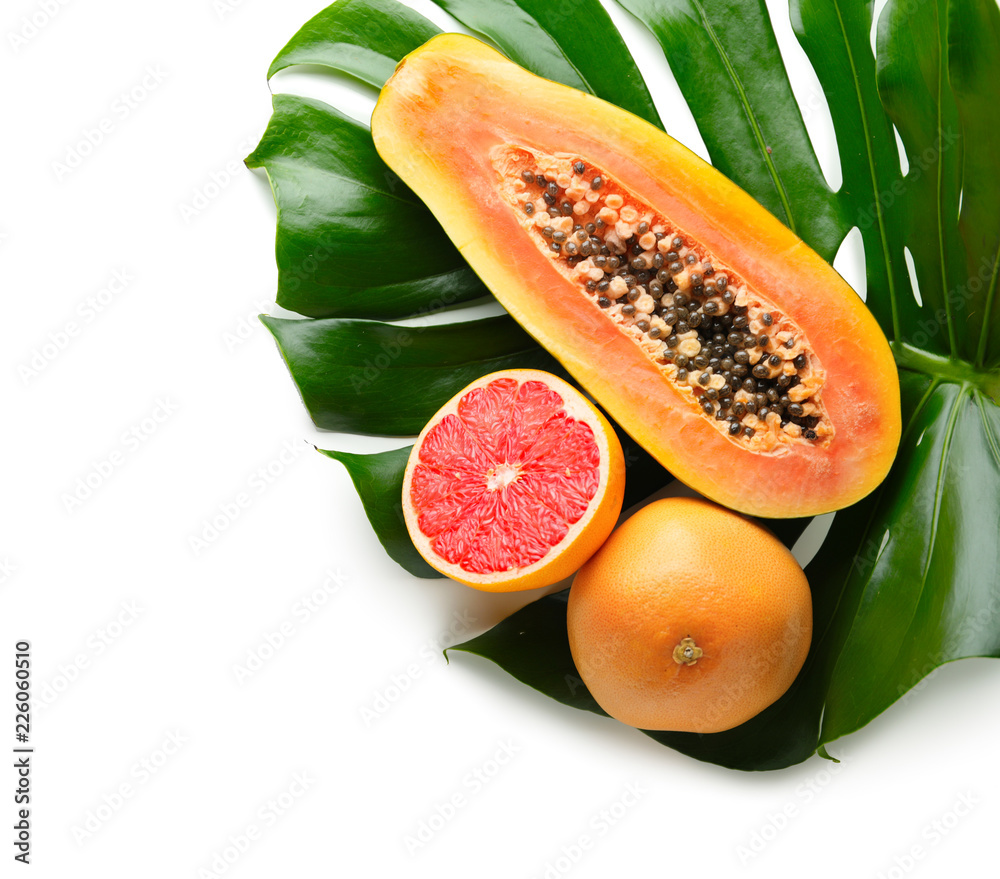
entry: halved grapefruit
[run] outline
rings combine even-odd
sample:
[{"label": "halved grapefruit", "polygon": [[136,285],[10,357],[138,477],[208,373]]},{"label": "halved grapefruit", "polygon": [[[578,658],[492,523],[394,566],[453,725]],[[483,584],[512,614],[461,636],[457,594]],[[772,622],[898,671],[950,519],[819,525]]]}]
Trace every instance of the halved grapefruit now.
[{"label": "halved grapefruit", "polygon": [[473,587],[492,592],[518,591],[550,585],[576,572],[604,542],[616,523],[623,502],[625,467],[621,445],[609,422],[580,392],[552,374],[535,370],[508,370],[484,376],[462,390],[439,410],[417,438],[405,472],[402,497],[405,521],[414,544],[429,564],[445,575]]}]

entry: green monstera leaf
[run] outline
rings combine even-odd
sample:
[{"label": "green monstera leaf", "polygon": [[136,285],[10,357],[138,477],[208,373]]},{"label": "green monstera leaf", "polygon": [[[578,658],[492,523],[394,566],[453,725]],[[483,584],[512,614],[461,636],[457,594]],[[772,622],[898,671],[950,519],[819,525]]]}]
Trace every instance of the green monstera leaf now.
[{"label": "green monstera leaf", "polygon": [[[782,699],[741,727],[714,735],[647,733],[659,742],[700,759],[743,770],[789,766],[869,722],[942,663],[969,656],[1000,656],[1000,199],[1000,160],[993,141],[1000,130],[1000,13],[995,0],[889,0],[874,23],[871,0],[790,0],[790,24],[819,80],[835,131],[843,182],[835,191],[820,169],[763,0],[617,0],[661,45],[713,162],[831,262],[849,233],[857,228],[864,246],[867,303],[891,342],[900,374],[904,431],[897,459],[886,481],[862,502],[837,514],[824,544],[806,570],[814,593],[814,641],[801,675]],[[421,202],[378,158],[367,127],[321,101],[277,94],[271,124],[247,164],[267,171],[277,206],[278,304],[306,319],[265,318],[314,421],[319,427],[369,434],[414,436],[442,402],[479,374],[507,366],[557,367],[507,316],[417,327],[392,321],[460,307],[489,295]],[[662,127],[652,96],[623,40],[598,0],[568,5],[526,0],[435,0],[442,10],[534,72],[605,98]],[[439,32],[437,26],[393,0],[339,0],[308,22],[275,58],[268,75],[303,63],[380,88],[402,56]],[[565,592],[531,603],[489,631],[454,649],[491,659],[527,685],[569,706],[602,714],[574,668],[565,631]],[[390,556],[417,577],[436,576],[414,550],[401,519],[399,496],[408,448],[371,455],[324,452],[348,468],[373,527]],[[626,436],[628,504],[669,480],[669,476]],[[808,522],[768,523],[790,546]],[[378,258],[388,236],[402,258],[388,265]]]}]

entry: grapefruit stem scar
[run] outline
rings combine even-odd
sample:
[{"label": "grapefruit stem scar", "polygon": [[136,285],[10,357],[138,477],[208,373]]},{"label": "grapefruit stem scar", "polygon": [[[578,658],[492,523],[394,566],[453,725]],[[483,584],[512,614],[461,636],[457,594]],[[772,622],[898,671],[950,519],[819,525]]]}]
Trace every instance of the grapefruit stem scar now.
[{"label": "grapefruit stem scar", "polygon": [[673,660],[679,664],[693,665],[702,657],[703,652],[692,638],[686,636],[678,643],[673,652]]}]

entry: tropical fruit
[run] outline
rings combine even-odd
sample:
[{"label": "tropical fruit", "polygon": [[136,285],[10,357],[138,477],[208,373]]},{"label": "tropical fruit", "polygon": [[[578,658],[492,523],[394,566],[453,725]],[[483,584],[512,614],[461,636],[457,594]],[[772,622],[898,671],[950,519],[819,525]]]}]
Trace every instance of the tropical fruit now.
[{"label": "tropical fruit", "polygon": [[739,515],[702,499],[672,498],[652,502],[628,519],[576,575],[569,594],[568,631],[572,656],[582,679],[600,706],[611,716],[636,728],[706,733],[723,731],[745,722],[779,698],[793,682],[808,654],[812,629],[811,594],[804,574],[792,555],[769,531]]},{"label": "tropical fruit", "polygon": [[625,466],[621,444],[606,418],[578,391],[554,375],[535,370],[511,370],[487,375],[462,390],[433,417],[417,439],[406,468],[403,486],[403,511],[409,534],[420,553],[438,572],[485,591],[515,591],[550,585],[574,573],[604,542],[613,529],[623,502]]},{"label": "tropical fruit", "polygon": [[372,131],[379,154],[433,211],[464,256],[511,315],[548,349],[622,427],[672,473],[702,494],[738,510],[766,517],[804,516],[842,508],[866,495],[884,478],[894,457],[901,431],[898,376],[887,340],[859,297],[823,259],[736,185],[657,128],[597,98],[534,76],[472,37],[444,33],[404,58],[382,92],[372,118]]}]

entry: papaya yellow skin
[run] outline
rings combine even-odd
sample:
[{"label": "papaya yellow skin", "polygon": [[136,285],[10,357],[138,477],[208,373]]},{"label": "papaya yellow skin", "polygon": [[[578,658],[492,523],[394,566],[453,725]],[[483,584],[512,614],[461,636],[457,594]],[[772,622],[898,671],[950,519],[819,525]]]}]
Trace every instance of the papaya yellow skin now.
[{"label": "papaya yellow skin", "polygon": [[[846,507],[870,493],[886,476],[897,450],[901,427],[898,377],[889,345],[866,305],[834,269],[754,199],[674,139],[643,120],[604,101],[531,74],[473,37],[443,33],[404,58],[382,91],[371,122],[377,152],[429,207],[465,258],[509,313],[563,364],[625,430],[676,477],[705,496],[743,513],[774,518],[813,515]],[[502,198],[491,153],[506,143],[548,154],[571,155],[606,171],[631,193],[704,247],[798,324],[827,375],[821,397],[836,432],[825,443],[795,442],[771,452],[754,452],[728,438],[690,403],[662,371],[602,310],[579,295],[579,290],[529,238],[514,211]]]}]

